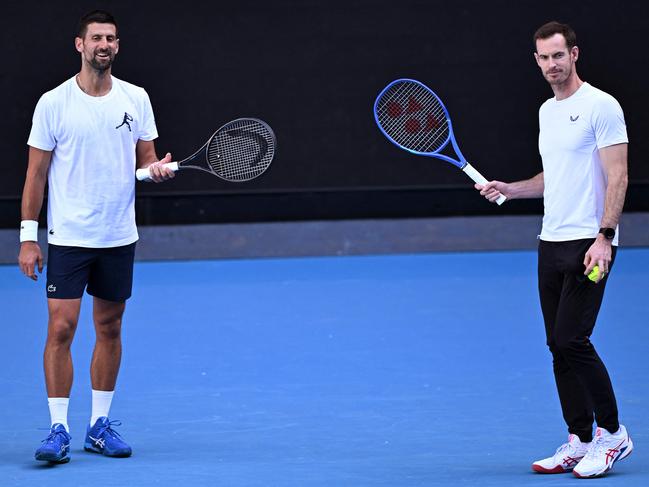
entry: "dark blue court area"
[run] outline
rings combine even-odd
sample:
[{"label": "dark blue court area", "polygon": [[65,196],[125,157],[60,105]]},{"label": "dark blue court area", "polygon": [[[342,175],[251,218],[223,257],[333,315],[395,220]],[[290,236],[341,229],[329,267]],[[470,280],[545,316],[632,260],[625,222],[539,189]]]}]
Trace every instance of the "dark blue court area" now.
[{"label": "dark blue court area", "polygon": [[[0,486],[242,486],[349,487],[382,486],[531,486],[584,485],[571,475],[542,476],[531,472],[531,461],[550,455],[567,436],[557,399],[536,291],[536,252],[533,251],[146,263],[136,263],[134,295],[127,308],[124,326],[124,357],[111,417],[124,423],[117,429],[134,448],[131,459],[113,459],[83,452],[83,438],[90,411],[89,361],[94,334],[91,323],[90,300],[86,298],[74,346],[75,379],[70,406],[72,462],[55,468],[33,461],[33,452],[47,433],[49,420],[42,368],[42,353],[46,331],[46,302],[42,279],[36,284],[23,277],[16,266],[0,266],[2,356],[0,410]],[[635,443],[635,452],[604,479],[590,481],[599,486],[649,486],[649,330],[646,268],[649,248],[623,249],[619,251],[593,340],[613,379],[621,416]]]}]

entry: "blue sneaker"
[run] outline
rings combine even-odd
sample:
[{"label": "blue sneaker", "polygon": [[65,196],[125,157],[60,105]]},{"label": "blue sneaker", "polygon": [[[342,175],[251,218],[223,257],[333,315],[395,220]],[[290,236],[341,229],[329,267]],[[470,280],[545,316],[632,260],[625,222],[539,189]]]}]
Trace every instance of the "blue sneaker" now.
[{"label": "blue sneaker", "polygon": [[113,425],[118,426],[122,423],[118,421],[109,421],[107,417],[99,417],[92,427],[88,427],[87,433],[84,444],[84,449],[87,451],[98,453],[111,457],[129,457],[132,453],[131,447],[123,441],[118,433],[112,429]]},{"label": "blue sneaker", "polygon": [[71,437],[62,424],[58,423],[52,425],[49,436],[41,442],[44,444],[38,448],[35,453],[35,459],[41,461],[47,461],[53,463],[66,463],[70,461],[70,443]]}]

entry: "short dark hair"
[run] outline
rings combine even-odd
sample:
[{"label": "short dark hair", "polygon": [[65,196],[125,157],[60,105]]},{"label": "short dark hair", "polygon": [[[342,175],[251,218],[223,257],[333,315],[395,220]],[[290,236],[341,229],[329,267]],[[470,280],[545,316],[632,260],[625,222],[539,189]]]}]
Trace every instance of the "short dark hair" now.
[{"label": "short dark hair", "polygon": [[568,24],[564,24],[556,21],[550,21],[537,29],[533,37],[534,46],[536,50],[536,41],[540,39],[547,39],[556,34],[560,34],[565,38],[566,44],[569,50],[576,46],[576,34],[572,28]]},{"label": "short dark hair", "polygon": [[114,25],[117,32],[117,24],[112,14],[106,11],[102,10],[94,10],[85,14],[80,18],[77,29],[77,36],[83,39],[86,33],[88,25],[92,23],[101,23],[110,24]]}]

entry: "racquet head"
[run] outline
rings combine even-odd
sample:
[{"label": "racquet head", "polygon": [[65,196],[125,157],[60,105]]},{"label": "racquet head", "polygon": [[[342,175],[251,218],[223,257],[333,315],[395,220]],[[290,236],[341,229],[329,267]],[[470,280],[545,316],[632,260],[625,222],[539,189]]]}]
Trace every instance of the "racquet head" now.
[{"label": "racquet head", "polygon": [[452,134],[450,118],[446,109],[439,97],[426,86],[416,80],[406,79],[399,79],[392,82],[381,91],[374,104],[374,114],[376,122],[380,129],[389,140],[401,148],[417,154],[432,155],[439,153],[447,144]]},{"label": "racquet head", "polygon": [[[259,176],[267,170],[273,159],[276,146],[275,134],[268,124],[258,119],[250,118],[240,118],[227,123],[215,132],[205,146],[205,157],[210,172],[227,181],[236,182],[248,181]],[[178,165],[183,166],[182,162]]]}]

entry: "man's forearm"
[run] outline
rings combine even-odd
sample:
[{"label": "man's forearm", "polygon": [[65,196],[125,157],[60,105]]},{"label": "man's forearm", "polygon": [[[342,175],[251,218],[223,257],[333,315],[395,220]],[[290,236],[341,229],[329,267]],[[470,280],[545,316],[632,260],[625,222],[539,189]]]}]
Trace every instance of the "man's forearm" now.
[{"label": "man's forearm", "polygon": [[599,150],[599,152],[603,167],[606,173],[607,183],[605,199],[604,212],[600,225],[602,227],[606,227],[615,228],[618,223],[623,209],[628,182],[627,147],[627,143],[610,146]]},{"label": "man's forearm", "polygon": [[43,203],[45,186],[45,179],[38,173],[31,175],[28,172],[27,180],[23,192],[21,204],[21,220],[38,220]]},{"label": "man's forearm", "polygon": [[41,150],[30,147],[29,152],[29,159],[25,183],[22,196],[21,205],[21,220],[38,220],[43,202],[45,189],[51,156],[51,152]]},{"label": "man's forearm", "polygon": [[538,198],[543,197],[544,185],[544,180],[543,171],[532,178],[525,180],[512,183],[509,184],[509,190],[512,196],[510,197],[513,199]]},{"label": "man's forearm", "polygon": [[615,228],[619,222],[620,216],[623,209],[628,182],[628,177],[625,171],[623,174],[609,174],[609,178],[606,193],[604,213],[601,223],[601,227],[606,227]]}]

